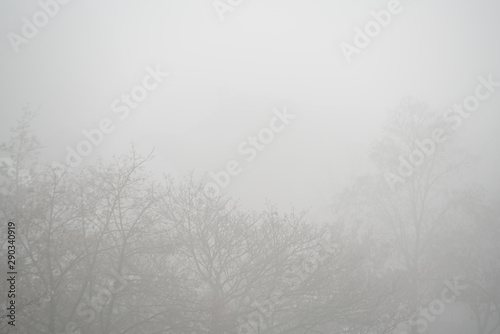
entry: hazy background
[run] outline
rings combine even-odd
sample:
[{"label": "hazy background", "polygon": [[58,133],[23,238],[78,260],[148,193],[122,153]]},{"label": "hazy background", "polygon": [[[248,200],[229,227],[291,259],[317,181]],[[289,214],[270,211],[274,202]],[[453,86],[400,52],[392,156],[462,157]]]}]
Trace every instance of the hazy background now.
[{"label": "hazy background", "polygon": [[[370,19],[370,11],[386,8],[387,1],[315,0],[247,0],[220,20],[210,0],[119,1],[75,0],[61,7],[58,14],[15,54],[6,35],[10,32],[20,33],[23,16],[31,17],[40,8],[37,1],[4,0],[0,4],[0,78],[1,100],[0,140],[4,141],[26,103],[40,108],[35,127],[45,149],[42,157],[47,161],[64,161],[66,144],[74,147],[83,137],[81,130],[95,127],[104,116],[113,119],[117,127],[84,162],[93,162],[99,154],[106,159],[115,153],[125,152],[133,141],[141,153],[155,149],[155,171],[183,175],[193,169],[198,173],[222,170],[230,159],[243,160],[236,148],[248,135],[255,134],[268,123],[274,108],[286,107],[298,117],[251,163],[242,163],[243,172],[232,180],[226,192],[240,198],[244,207],[261,208],[264,196],[286,209],[291,203],[318,213],[328,209],[331,195],[367,169],[367,151],[372,141],[381,131],[388,110],[395,108],[404,97],[411,96],[441,111],[474,92],[479,74],[500,79],[500,3],[496,0],[466,1],[400,1],[405,9],[348,65],[339,48],[341,41],[352,42],[355,26],[364,26]],[[486,186],[495,195],[499,195],[500,145],[499,90],[456,132],[457,140],[481,159],[472,178]],[[141,82],[147,66],[157,65],[172,74],[126,119],[120,122],[110,108],[111,101]]]}]

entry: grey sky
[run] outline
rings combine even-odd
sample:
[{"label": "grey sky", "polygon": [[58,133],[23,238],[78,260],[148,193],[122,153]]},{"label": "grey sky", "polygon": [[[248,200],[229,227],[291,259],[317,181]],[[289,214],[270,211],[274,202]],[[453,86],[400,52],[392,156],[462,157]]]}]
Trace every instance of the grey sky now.
[{"label": "grey sky", "polygon": [[[233,178],[227,190],[248,206],[261,206],[263,195],[283,206],[293,202],[302,207],[325,208],[334,190],[348,184],[351,178],[364,172],[367,150],[371,141],[380,132],[387,110],[395,107],[403,97],[412,96],[442,111],[473,92],[479,75],[491,74],[500,81],[499,2],[494,0],[464,1],[401,1],[404,10],[348,65],[339,48],[341,41],[352,42],[355,26],[363,27],[371,18],[370,11],[386,8],[388,1],[268,0],[246,0],[221,22],[209,0],[129,1],[74,0],[62,7],[27,45],[20,45],[20,53],[15,53],[7,37],[8,32],[20,33],[23,16],[30,17],[40,9],[37,1],[3,1],[0,5],[0,85],[2,93],[0,130],[4,139],[26,103],[41,107],[35,127],[46,148],[46,160],[64,160],[66,144],[74,147],[83,137],[80,131],[96,127],[103,117],[115,120],[116,128],[87,160],[125,151],[132,139],[143,153],[156,149],[156,171],[166,170],[180,175],[193,168],[199,173],[221,170],[230,159],[242,160],[237,151],[238,144],[268,124],[274,108],[286,107],[298,117],[251,163],[243,164],[243,173]],[[479,180],[498,193],[500,97],[499,90],[457,132],[458,139],[483,159],[477,175]],[[158,65],[172,74],[125,120],[120,121],[110,108],[112,101],[142,81],[146,67]]]}]

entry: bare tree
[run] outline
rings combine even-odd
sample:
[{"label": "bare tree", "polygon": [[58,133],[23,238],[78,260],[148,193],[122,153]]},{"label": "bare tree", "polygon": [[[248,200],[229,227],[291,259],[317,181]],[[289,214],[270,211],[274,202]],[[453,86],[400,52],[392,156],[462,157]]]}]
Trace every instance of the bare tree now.
[{"label": "bare tree", "polygon": [[[393,328],[400,322],[408,322],[419,308],[435,297],[436,290],[445,280],[465,272],[459,250],[460,240],[475,223],[476,217],[466,210],[466,199],[472,191],[465,181],[467,174],[466,166],[470,161],[464,153],[453,148],[453,132],[442,119],[439,113],[432,110],[425,104],[409,98],[404,100],[398,108],[389,114],[389,119],[381,137],[373,146],[371,157],[375,168],[374,172],[358,179],[353,186],[339,194],[333,207],[336,214],[359,233],[370,231],[374,240],[378,240],[379,248],[385,255],[383,259],[372,257],[372,261],[379,264],[380,271],[392,277],[394,286],[399,288],[399,297],[392,300],[392,314],[388,319],[387,328]],[[427,330],[413,326],[413,332]]]}]

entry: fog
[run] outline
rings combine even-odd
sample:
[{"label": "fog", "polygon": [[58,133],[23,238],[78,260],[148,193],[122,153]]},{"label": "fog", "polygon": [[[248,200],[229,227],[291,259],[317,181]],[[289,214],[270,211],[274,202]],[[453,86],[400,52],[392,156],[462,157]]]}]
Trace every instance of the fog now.
[{"label": "fog", "polygon": [[[500,41],[500,2],[492,0],[464,1],[233,0],[133,1],[22,0],[0,2],[0,84],[1,92],[0,153],[2,264],[2,333],[396,333],[437,333],[500,334],[500,230],[498,217],[500,198]],[[111,280],[120,281],[124,288],[109,292],[98,307],[92,307],[92,299]],[[16,297],[9,297],[8,272],[16,272]],[[15,254],[9,253],[9,235],[16,235]],[[8,271],[9,254],[15,256],[17,269]],[[8,308],[13,299],[16,305],[14,326]],[[9,232],[9,222],[15,223],[16,233]],[[293,275],[296,267],[307,268]]]}]

